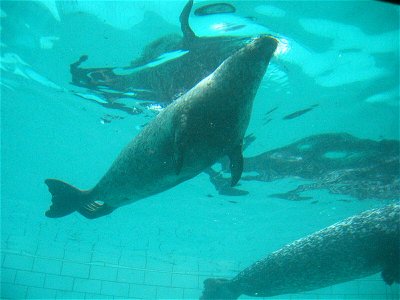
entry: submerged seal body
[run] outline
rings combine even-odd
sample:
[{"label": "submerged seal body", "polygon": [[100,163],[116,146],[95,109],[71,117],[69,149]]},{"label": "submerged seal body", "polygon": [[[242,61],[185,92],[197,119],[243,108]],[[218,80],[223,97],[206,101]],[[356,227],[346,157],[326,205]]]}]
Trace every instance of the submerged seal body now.
[{"label": "submerged seal body", "polygon": [[382,276],[386,283],[399,282],[400,228],[400,205],[396,204],[377,209],[370,210],[344,220],[285,246],[247,268],[231,280],[221,279],[205,279],[204,284],[204,290],[201,299],[235,299],[243,294],[251,296],[265,297],[283,294],[297,293],[320,288],[371,275],[382,271]]},{"label": "submerged seal body", "polygon": [[269,36],[262,36],[255,39],[227,59],[211,74],[164,110],[150,123],[123,149],[108,171],[93,189],[86,191],[79,190],[64,182],[51,178],[45,181],[52,195],[52,205],[46,213],[47,217],[61,217],[77,211],[88,218],[96,218],[109,213],[116,208],[163,191],[195,176],[214,163],[221,157],[227,155],[231,160],[232,186],[240,179],[243,167],[242,141],[249,122],[254,98],[270,60],[277,46],[277,40]]}]

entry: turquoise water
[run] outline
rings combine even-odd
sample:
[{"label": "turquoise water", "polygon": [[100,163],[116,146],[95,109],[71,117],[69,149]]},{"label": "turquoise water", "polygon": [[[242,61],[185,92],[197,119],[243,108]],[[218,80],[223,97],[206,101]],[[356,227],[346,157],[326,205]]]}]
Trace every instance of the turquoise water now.
[{"label": "turquoise water", "polygon": [[[199,298],[203,280],[210,277],[231,278],[239,271],[282,246],[357,213],[399,200],[399,7],[387,3],[370,1],[297,2],[233,1],[236,13],[189,17],[192,28],[199,35],[252,35],[267,33],[277,36],[281,46],[272,61],[257,93],[247,134],[252,136],[245,148],[245,171],[236,189],[220,188],[230,173],[222,172],[216,177],[209,171],[164,192],[121,208],[102,218],[89,220],[76,213],[60,219],[48,219],[44,214],[50,204],[50,195],[44,183],[45,178],[59,178],[82,188],[90,188],[98,182],[120,151],[156,114],[161,105],[142,106],[143,101],[125,97],[115,100],[130,109],[142,107],[142,113],[136,114],[104,105],[107,101],[95,91],[71,84],[70,64],[86,53],[89,57],[84,68],[123,67],[139,56],[146,45],[170,33],[180,34],[179,15],[186,1],[108,2],[86,1],[1,1],[1,186],[2,298],[66,298],[70,299],[97,298]],[[377,275],[301,294],[276,296],[282,299],[399,299],[399,285],[387,286]],[[161,60],[179,59],[185,52],[168,52]],[[224,162],[213,165],[214,172],[225,171]],[[205,1],[197,1],[194,8],[202,6]]]}]

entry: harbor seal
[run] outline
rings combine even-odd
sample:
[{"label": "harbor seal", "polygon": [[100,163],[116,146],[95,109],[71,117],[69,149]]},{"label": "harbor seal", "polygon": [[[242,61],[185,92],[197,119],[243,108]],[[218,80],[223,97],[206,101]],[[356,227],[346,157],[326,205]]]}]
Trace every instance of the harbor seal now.
[{"label": "harbor seal", "polygon": [[[107,67],[85,68],[80,65],[87,60],[88,56],[84,55],[77,61],[70,65],[70,70],[72,77],[72,84],[86,88],[96,93],[106,103],[96,102],[106,107],[121,109],[129,113],[137,113],[137,109],[133,110],[121,105],[117,100],[121,98],[133,98],[148,101],[156,101],[164,106],[168,105],[193,87],[199,82],[214,71],[222,62],[249,42],[255,36],[240,36],[232,35],[205,37],[197,36],[190,26],[189,19],[193,5],[193,0],[189,0],[184,7],[179,18],[181,30],[181,34],[172,33],[155,40],[146,46],[140,56],[131,62],[129,66],[121,67]],[[153,64],[162,60],[165,55],[169,56],[174,53],[184,53],[184,55],[178,56],[160,63]]]},{"label": "harbor seal", "polygon": [[387,284],[399,283],[399,276],[400,264],[399,260],[400,240],[400,204],[394,204],[382,208],[370,210],[344,220],[285,246],[240,272],[237,276],[230,280],[222,279],[205,279],[204,284],[204,290],[200,299],[236,299],[243,294],[251,296],[263,297],[308,291],[371,275],[382,271],[382,277]]},{"label": "harbor seal", "polygon": [[[311,190],[327,190],[330,194],[347,195],[359,200],[371,199],[394,200],[400,199],[400,140],[381,140],[361,139],[347,133],[326,133],[309,136],[279,148],[272,149],[254,156],[244,158],[244,173],[250,173],[241,180],[253,180],[261,182],[272,182],[285,178],[301,178],[296,188],[291,187],[282,193],[272,194],[268,196],[294,201],[309,200],[313,198],[303,194]],[[229,171],[229,164],[224,158],[221,162],[222,172],[217,172],[211,169],[206,171],[209,175],[212,182],[220,194],[228,195],[234,193],[236,189],[230,189],[226,183],[228,179],[222,175]],[[256,139],[253,135],[244,138],[244,150]],[[352,201],[350,200],[337,199],[341,201]]]},{"label": "harbor seal", "polygon": [[88,218],[96,218],[110,213],[116,208],[166,190],[197,175],[225,155],[229,156],[232,177],[231,184],[235,185],[240,178],[243,168],[242,141],[249,122],[254,98],[278,42],[275,38],[268,36],[261,36],[254,39],[227,59],[212,73],[160,113],[125,147],[104,176],[92,190],[82,191],[66,183],[56,179],[45,180],[52,195],[52,204],[45,216],[53,218],[62,217],[76,211]]}]

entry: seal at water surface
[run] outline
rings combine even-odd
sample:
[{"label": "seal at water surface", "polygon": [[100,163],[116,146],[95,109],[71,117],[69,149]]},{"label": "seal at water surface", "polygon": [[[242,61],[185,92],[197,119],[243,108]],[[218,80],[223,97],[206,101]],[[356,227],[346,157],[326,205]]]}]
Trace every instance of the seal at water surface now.
[{"label": "seal at water surface", "polygon": [[205,279],[204,284],[204,290],[201,299],[236,299],[243,294],[251,296],[263,297],[302,292],[320,288],[371,275],[382,271],[382,277],[387,284],[399,283],[400,261],[400,204],[394,204],[382,208],[370,210],[344,220],[285,246],[272,254],[248,267],[231,280],[221,279]]},{"label": "seal at water surface", "polygon": [[[89,58],[85,54],[77,61],[70,65],[70,70],[72,77],[72,84],[95,92],[105,103],[99,101],[95,102],[106,107],[121,109],[129,113],[136,113],[141,110],[133,109],[122,103],[118,103],[118,99],[125,98],[133,98],[148,101],[156,101],[164,105],[168,105],[193,87],[199,82],[214,71],[222,62],[250,41],[253,35],[247,36],[225,35],[221,36],[203,37],[197,36],[190,26],[189,19],[193,5],[193,0],[188,0],[179,17],[182,34],[173,33],[160,37],[144,47],[142,53],[129,66],[121,67],[105,67],[85,68],[80,65]],[[213,4],[214,8],[224,6],[230,4]],[[209,4],[208,9],[203,5],[207,12],[211,11]],[[77,96],[85,98],[81,93]],[[171,57],[165,60],[167,56]]]},{"label": "seal at water surface", "polygon": [[197,175],[225,155],[229,156],[232,176],[231,184],[235,185],[240,178],[243,168],[242,141],[249,122],[254,98],[272,56],[277,46],[277,40],[269,36],[262,36],[255,39],[228,58],[211,74],[174,102],[164,110],[137,135],[122,151],[108,171],[93,189],[84,192],[64,182],[51,178],[45,181],[52,196],[52,204],[45,215],[54,218],[64,216],[76,211],[88,218],[96,218],[110,213],[116,208],[168,189]]}]

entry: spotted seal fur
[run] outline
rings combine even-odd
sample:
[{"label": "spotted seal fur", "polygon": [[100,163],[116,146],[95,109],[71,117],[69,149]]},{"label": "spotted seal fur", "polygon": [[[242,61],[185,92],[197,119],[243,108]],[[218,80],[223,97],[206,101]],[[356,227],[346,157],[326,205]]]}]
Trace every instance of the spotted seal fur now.
[{"label": "spotted seal fur", "polygon": [[283,294],[299,293],[341,283],[381,272],[384,280],[387,284],[399,283],[400,257],[400,204],[394,204],[382,208],[370,210],[344,220],[287,245],[255,263],[242,271],[231,280],[223,279],[205,279],[204,284],[204,289],[201,299],[236,299],[242,294],[259,297],[265,297]]}]

